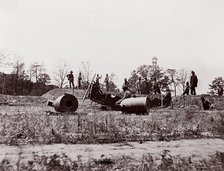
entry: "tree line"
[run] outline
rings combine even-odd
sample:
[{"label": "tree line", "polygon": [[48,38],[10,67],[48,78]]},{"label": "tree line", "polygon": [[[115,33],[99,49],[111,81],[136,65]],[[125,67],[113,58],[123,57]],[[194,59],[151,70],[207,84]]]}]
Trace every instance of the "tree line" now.
[{"label": "tree line", "polygon": [[47,74],[43,64],[39,64],[35,62],[31,64],[28,70],[25,70],[25,64],[20,58],[16,58],[14,61],[6,64],[4,63],[0,63],[3,65],[9,67],[7,68],[12,68],[10,73],[9,74],[3,73],[5,72],[0,72],[0,93],[2,94],[17,95],[41,95],[50,90],[56,87],[55,85],[50,85],[50,81],[51,79],[49,75]]},{"label": "tree line", "polygon": [[[190,70],[183,68],[179,70],[175,69],[164,69],[158,65],[155,67],[152,65],[142,65],[138,67],[137,68],[137,69],[132,71],[131,75],[128,80],[130,85],[130,89],[135,92],[139,91],[137,90],[139,78],[141,78],[143,87],[142,94],[151,94],[149,93],[153,91],[153,82],[156,78],[160,86],[161,91],[166,92],[167,89],[169,89],[173,92],[175,96],[183,93],[186,87],[186,82],[188,81],[189,83],[190,75]],[[224,85],[224,80],[221,76],[214,78],[209,86],[209,88],[208,92],[204,92],[213,95],[221,95],[218,93],[221,86],[222,90]]]},{"label": "tree line", "polygon": [[[0,94],[17,95],[41,95],[54,88],[67,88],[68,82],[67,75],[73,68],[71,64],[61,63],[60,65],[56,66],[51,79],[44,65],[34,61],[31,65],[27,66],[21,57],[13,54],[6,51],[0,50]],[[81,68],[79,72],[82,72],[82,89],[86,89],[89,85],[92,74],[92,70],[91,68],[90,61],[83,61],[81,64]],[[8,70],[8,73],[3,72],[4,68]]]},{"label": "tree line", "polygon": [[[57,87],[61,88],[65,88],[68,82],[67,75],[72,68],[70,64],[63,63],[55,67],[55,71],[53,73],[53,79],[55,85],[51,84],[51,79],[46,70],[44,65],[37,62],[33,62],[26,70],[25,66],[25,62],[19,57],[14,55],[12,60],[11,54],[7,54],[0,51],[0,68],[5,66],[11,68],[11,73],[7,74],[0,70],[0,94],[19,95],[41,95],[50,90]],[[146,65],[141,65],[131,72],[131,75],[128,79],[130,85],[130,89],[137,92],[137,84],[139,77],[143,78],[143,81],[146,77],[148,86],[148,92],[143,92],[143,94],[149,94],[151,90],[154,78],[156,78],[160,85],[161,90],[165,92],[168,87],[176,94],[182,94],[185,88],[187,82],[189,78],[190,71],[184,67],[180,70],[172,69],[168,69],[164,70],[160,66]],[[81,68],[77,74],[80,72],[82,73],[82,88],[85,89],[87,88],[91,80],[92,72],[90,61],[83,61],[81,64]],[[216,94],[219,85],[224,86],[224,81],[222,77],[216,77],[209,86],[211,91],[207,92],[211,94]],[[110,91],[114,91],[117,87],[113,80],[115,74],[111,72],[110,79]]]},{"label": "tree line", "polygon": [[[142,93],[144,94],[148,94],[153,91],[152,88],[153,82],[156,78],[160,86],[161,91],[166,91],[167,89],[171,89],[174,93],[175,95],[178,94],[182,93],[185,88],[187,80],[189,79],[189,72],[188,70],[184,68],[180,70],[172,69],[168,69],[164,70],[159,66],[158,65],[155,67],[151,65],[142,65],[137,68],[137,69],[132,71],[131,76],[128,80],[129,81],[131,90],[136,91],[137,91],[137,85],[140,77],[143,83],[147,81],[147,87],[143,87],[143,89]],[[143,84],[143,86],[146,86],[146,84]]]}]

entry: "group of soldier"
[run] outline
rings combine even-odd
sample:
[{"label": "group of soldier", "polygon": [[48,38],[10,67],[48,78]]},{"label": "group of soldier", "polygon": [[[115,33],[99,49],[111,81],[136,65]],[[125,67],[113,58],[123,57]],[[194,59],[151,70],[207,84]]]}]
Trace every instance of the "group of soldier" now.
[{"label": "group of soldier", "polygon": [[[194,71],[192,71],[191,74],[192,74],[190,78],[190,85],[189,82],[186,82],[186,86],[185,90],[183,94],[183,96],[185,95],[189,95],[189,90],[191,94],[192,95],[196,95],[196,91],[195,88],[197,87],[198,81],[197,76],[196,76]],[[209,110],[213,108],[213,104],[207,99],[203,96],[201,96],[202,109],[203,108],[205,110]],[[218,96],[222,96],[223,94],[223,88],[221,84],[218,84],[217,91]]]},{"label": "group of soldier", "polygon": [[[152,91],[155,94],[161,94],[160,85],[156,78],[153,79],[152,85],[151,86],[146,77],[143,82],[141,77],[140,76],[136,84],[136,88],[138,93],[141,94],[147,94],[151,93],[148,91]],[[189,95],[189,92],[192,95],[196,95],[196,88],[198,83],[198,79],[194,71],[191,71],[190,83],[188,82],[186,82],[186,86],[184,91],[183,94],[184,95]],[[125,83],[128,80],[125,80],[124,85]]]},{"label": "group of soldier", "polygon": [[[157,94],[161,94],[161,88],[160,84],[155,77],[152,82],[150,81],[146,78],[145,77],[143,81],[141,77],[139,77],[136,83],[136,93],[141,94],[148,94],[152,93]],[[190,81],[188,82],[187,80],[186,85],[183,94],[183,96],[191,94],[192,95],[196,95],[196,88],[198,84],[198,80],[197,76],[194,71],[191,71]],[[124,99],[129,98],[133,95],[132,94],[130,88],[131,86],[128,81],[125,77],[124,82],[122,88],[124,93],[123,98],[115,103],[119,105]],[[211,102],[203,97],[201,97],[202,105],[202,106],[204,110],[208,110],[212,108],[212,106]],[[67,75],[67,77],[69,81],[69,87],[74,89],[75,88],[74,83],[74,78],[73,71],[69,71],[71,72]],[[82,76],[81,72],[79,72],[78,79],[78,84],[77,88],[82,90]],[[104,80],[106,91],[109,91],[109,77],[107,73]],[[223,94],[223,90],[222,85],[218,84],[217,92],[218,96],[222,96]],[[103,77],[98,75],[97,73],[95,80],[95,84],[99,86],[100,89],[100,79]],[[170,91],[168,87],[166,92],[170,93]]]},{"label": "group of soldier", "polygon": [[[136,84],[137,93],[142,94],[149,94],[149,91],[153,92],[155,94],[161,94],[159,82],[155,79],[153,80],[152,85],[150,85],[146,77],[143,82],[141,77],[140,76]],[[186,86],[184,92],[183,91],[183,96],[191,94],[192,95],[196,95],[196,88],[198,84],[198,79],[194,71],[191,71],[190,83],[188,82],[186,82]],[[117,104],[120,104],[123,99],[128,98],[131,96],[131,93],[129,89],[128,90],[129,84],[126,78],[125,77],[123,87],[124,95],[122,99],[117,102]],[[212,108],[212,106],[211,102],[203,97],[201,97],[202,106],[204,110],[208,110]],[[222,96],[223,92],[223,89],[221,85],[219,85],[218,88],[218,95],[221,96]],[[167,89],[167,94],[169,94],[171,96],[169,89]]]},{"label": "group of soldier", "polygon": [[[141,77],[139,77],[137,82],[136,85],[136,93],[139,94],[143,94],[148,95],[152,93],[155,94],[161,94],[160,85],[156,78],[153,79],[152,83],[147,80],[149,79],[145,78],[143,82]],[[133,95],[129,87],[130,87],[128,80],[125,77],[124,82],[122,88],[124,93],[123,98],[116,102],[117,105],[119,105],[124,99],[129,98],[133,96],[134,98],[135,94]],[[171,92],[169,88],[168,89],[167,87],[165,96],[161,96],[163,99],[164,103],[165,101],[169,103],[169,105],[172,99],[171,94]],[[159,96],[159,101],[160,99],[160,97]],[[158,97],[157,98],[158,100]]]},{"label": "group of soldier", "polygon": [[[136,92],[139,94],[150,94],[150,92],[153,92],[155,94],[161,94],[161,87],[159,83],[155,77],[152,82],[152,83],[147,80],[149,79],[145,78],[144,77],[144,81],[141,77],[139,77],[137,82],[136,83]],[[186,81],[186,85],[183,94],[183,96],[191,94],[192,95],[196,95],[196,88],[198,84],[198,80],[197,76],[194,71],[191,71],[190,83]],[[67,75],[67,77],[69,81],[69,87],[74,89],[75,88],[74,83],[74,78],[73,71],[69,71],[71,72]],[[77,87],[78,89],[82,89],[82,75],[80,71],[78,77],[78,82]],[[107,73],[104,80],[106,91],[109,91],[109,77]],[[218,87],[217,92],[219,96],[222,96],[223,94],[223,89],[221,85],[218,85]],[[124,82],[122,88],[123,90],[123,87],[130,89],[130,86],[128,81],[125,77]],[[100,85],[100,79],[102,78],[102,74],[100,77],[97,73],[95,81],[97,85]]]},{"label": "group of soldier", "polygon": [[[67,76],[69,83],[69,87],[74,89],[75,88],[74,83],[74,78],[73,71],[70,71],[70,72]],[[82,89],[82,76],[81,72],[79,72],[78,79],[78,86],[77,87],[78,89]]]},{"label": "group of soldier", "polygon": [[[192,74],[190,78],[190,85],[189,82],[186,82],[186,86],[184,91],[183,94],[184,95],[189,95],[189,91],[191,95],[196,95],[196,88],[198,83],[198,79],[194,71],[191,71],[191,75]],[[218,84],[217,91],[218,96],[222,96],[223,94],[223,88],[221,84]]]},{"label": "group of soldier", "polygon": [[[153,79],[152,85],[150,82],[149,82],[147,78],[143,78],[145,79],[143,81],[141,77],[139,77],[136,83],[136,93],[141,94],[150,94],[151,89],[154,93],[155,94],[161,94],[159,82],[158,83],[157,79]],[[129,88],[130,86],[128,81],[125,77],[124,81],[123,86],[127,86]]]},{"label": "group of soldier", "polygon": [[[107,73],[104,80],[104,81],[106,89],[106,91],[109,91],[109,77]],[[96,75],[96,80],[95,81],[96,85],[100,86],[100,79],[102,78],[102,74],[100,77],[99,74]]]},{"label": "group of soldier", "polygon": [[[141,77],[139,77],[137,82],[136,83],[136,89],[138,94],[150,94],[150,92],[153,92],[155,94],[161,94],[160,85],[156,78],[153,79],[152,84],[151,81],[150,83],[146,77],[143,81]],[[190,78],[190,85],[189,82],[186,82],[186,87],[183,93],[183,95],[189,95],[189,91],[191,94],[192,95],[196,95],[196,90],[195,88],[197,87],[198,81],[197,77],[194,71],[192,71],[191,74],[192,74]],[[75,88],[74,83],[74,78],[73,71],[70,71],[70,72],[67,76],[69,83],[69,87],[74,89]],[[78,89],[82,89],[82,75],[80,71],[78,77],[78,82],[77,87]],[[104,80],[106,91],[109,91],[109,77],[107,73]],[[102,74],[100,77],[97,73],[95,81],[97,85],[100,85],[100,79],[102,78]],[[125,87],[130,88],[130,86],[128,81],[125,77],[122,89],[125,85]],[[219,92],[219,94],[223,93],[223,90],[220,85],[218,90]]]},{"label": "group of soldier", "polygon": [[198,79],[194,71],[191,71],[190,84],[188,83],[190,82],[186,82],[186,86],[184,91],[183,94],[184,95],[189,95],[189,90],[191,94],[192,95],[196,95],[196,88],[198,84]]}]

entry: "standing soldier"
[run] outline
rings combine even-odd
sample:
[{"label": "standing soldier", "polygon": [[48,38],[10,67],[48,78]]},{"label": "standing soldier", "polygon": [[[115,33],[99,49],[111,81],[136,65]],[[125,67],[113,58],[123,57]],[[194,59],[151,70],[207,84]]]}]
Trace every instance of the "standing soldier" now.
[{"label": "standing soldier", "polygon": [[202,104],[202,108],[205,110],[210,110],[212,107],[211,102],[203,97],[201,97]]},{"label": "standing soldier", "polygon": [[189,95],[190,86],[188,81],[187,83],[186,81],[186,87],[183,93],[183,97],[186,93],[186,95]]},{"label": "standing soldier", "polygon": [[156,93],[161,94],[160,87],[158,81],[157,82],[156,77],[153,82],[153,90],[155,94],[158,94]]},{"label": "standing soldier", "polygon": [[103,77],[98,75],[100,74],[97,74],[96,79],[96,83],[99,87],[100,83],[100,79]]},{"label": "standing soldier", "polygon": [[192,74],[190,78],[190,83],[191,95],[196,95],[196,91],[195,88],[197,87],[198,81],[197,76],[196,76],[194,71],[192,71],[191,74]]},{"label": "standing soldier", "polygon": [[149,94],[149,83],[147,77],[145,77],[145,78],[142,84],[143,84],[142,87],[142,92],[140,93],[145,94]]},{"label": "standing soldier", "polygon": [[109,77],[107,73],[105,79],[106,80],[104,80],[106,88],[106,91],[109,91]]},{"label": "standing soldier", "polygon": [[70,71],[70,74],[67,75],[67,77],[69,81],[69,86],[71,89],[71,84],[74,90],[74,80],[73,71]]},{"label": "standing soldier", "polygon": [[82,88],[81,84],[82,78],[81,72],[79,72],[78,81],[78,89],[81,89]]},{"label": "standing soldier", "polygon": [[142,83],[141,78],[140,76],[137,82],[137,91],[140,95],[141,93],[142,89],[141,91],[142,87]]},{"label": "standing soldier", "polygon": [[123,86],[125,86],[129,88],[129,81],[128,83],[127,78],[125,78],[124,81]]},{"label": "standing soldier", "polygon": [[223,94],[223,88],[219,83],[218,87],[217,92],[218,90],[218,96],[222,96]]}]

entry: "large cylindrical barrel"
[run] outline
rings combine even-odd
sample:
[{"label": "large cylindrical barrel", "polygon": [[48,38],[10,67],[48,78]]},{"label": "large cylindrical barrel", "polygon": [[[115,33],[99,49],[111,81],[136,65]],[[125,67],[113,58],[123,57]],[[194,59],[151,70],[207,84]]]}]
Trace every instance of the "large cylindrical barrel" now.
[{"label": "large cylindrical barrel", "polygon": [[76,97],[70,94],[66,94],[66,92],[64,95],[59,97],[54,101],[53,102],[49,100],[48,103],[49,106],[53,106],[56,111],[61,112],[75,112],[77,110],[78,106],[78,101]]},{"label": "large cylindrical barrel", "polygon": [[135,113],[148,114],[150,109],[150,99],[147,97],[131,97],[133,98],[128,98],[123,100],[120,105],[121,105],[122,109],[122,111],[129,113]]}]

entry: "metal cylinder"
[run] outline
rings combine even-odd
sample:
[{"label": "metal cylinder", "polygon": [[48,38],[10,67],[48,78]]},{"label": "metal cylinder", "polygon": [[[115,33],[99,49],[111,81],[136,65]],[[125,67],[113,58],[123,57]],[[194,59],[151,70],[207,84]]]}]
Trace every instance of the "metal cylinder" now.
[{"label": "metal cylinder", "polygon": [[123,100],[120,105],[121,105],[122,109],[122,111],[129,113],[135,113],[148,114],[150,109],[150,99],[147,97],[131,97],[133,98],[128,98]]},{"label": "metal cylinder", "polygon": [[52,106],[53,106],[56,111],[61,112],[75,112],[77,110],[78,106],[78,101],[76,97],[70,94],[66,94],[66,92],[64,95],[59,97],[54,101],[53,102],[49,100],[47,104],[47,105]]}]

